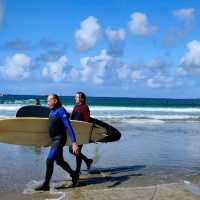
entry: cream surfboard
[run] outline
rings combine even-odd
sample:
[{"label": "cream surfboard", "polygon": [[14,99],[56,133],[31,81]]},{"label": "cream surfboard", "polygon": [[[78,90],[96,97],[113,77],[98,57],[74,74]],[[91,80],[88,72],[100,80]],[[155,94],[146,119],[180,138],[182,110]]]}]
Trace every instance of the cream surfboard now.
[{"label": "cream surfboard", "polygon": [[[4,143],[20,145],[43,146],[47,146],[51,145],[51,142],[48,133],[48,118],[26,117],[17,117],[13,118],[0,118],[0,143]],[[79,144],[81,144],[94,143],[105,139],[107,135],[107,130],[101,126],[93,123],[81,122],[82,121],[71,120],[71,123],[75,133],[77,142]],[[66,145],[70,145],[70,141],[69,137],[67,137]]]}]

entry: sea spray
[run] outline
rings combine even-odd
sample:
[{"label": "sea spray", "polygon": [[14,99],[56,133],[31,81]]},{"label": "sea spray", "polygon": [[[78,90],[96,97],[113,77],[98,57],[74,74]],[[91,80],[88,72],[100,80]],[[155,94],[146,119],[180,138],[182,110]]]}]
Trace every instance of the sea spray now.
[{"label": "sea spray", "polygon": [[42,181],[30,180],[32,181],[30,181],[26,184],[26,188],[24,189],[23,194],[32,194],[38,191],[35,191],[35,188],[42,184]]},{"label": "sea spray", "polygon": [[[62,200],[66,199],[66,195],[65,192],[62,192],[55,189],[61,187],[61,185],[64,185],[64,182],[60,182],[58,183],[52,183],[50,189],[49,194],[54,196],[58,196],[57,197],[47,198],[44,200]],[[34,189],[36,188],[42,184],[42,181],[31,180],[31,181],[26,184],[26,188],[24,189],[23,194],[27,194],[32,195],[39,192]],[[40,192],[42,192],[41,190]]]},{"label": "sea spray", "polygon": [[194,184],[188,181],[184,181],[184,186],[185,190],[189,191],[194,194],[200,196],[200,184]]}]

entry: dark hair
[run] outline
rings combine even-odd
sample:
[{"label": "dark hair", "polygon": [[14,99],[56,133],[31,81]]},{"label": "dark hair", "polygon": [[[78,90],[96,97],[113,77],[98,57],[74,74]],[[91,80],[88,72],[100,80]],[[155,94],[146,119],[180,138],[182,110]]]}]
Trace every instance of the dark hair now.
[{"label": "dark hair", "polygon": [[81,99],[82,99],[82,103],[85,104],[86,104],[86,97],[85,93],[84,93],[80,91],[79,90],[76,94],[80,95]]},{"label": "dark hair", "polygon": [[53,99],[54,97],[57,101],[56,107],[62,107],[62,103],[58,95],[56,94],[51,94],[47,96],[53,96]]}]

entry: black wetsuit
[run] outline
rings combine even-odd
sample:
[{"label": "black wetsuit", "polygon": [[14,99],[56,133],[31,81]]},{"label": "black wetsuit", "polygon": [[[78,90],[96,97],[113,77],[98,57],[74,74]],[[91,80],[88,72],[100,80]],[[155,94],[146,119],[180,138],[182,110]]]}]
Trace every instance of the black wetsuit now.
[{"label": "black wetsuit", "polygon": [[[80,121],[84,121],[89,122],[90,120],[90,112],[89,107],[85,104],[76,104],[73,110],[71,115],[71,119]],[[81,152],[83,145],[78,145],[79,147],[80,153],[77,155],[74,154],[70,145],[69,150],[69,152],[74,155],[76,156],[76,173],[79,174],[80,172],[82,161],[83,159],[86,164],[88,169],[89,169],[92,162],[92,160],[88,158],[82,153]]]},{"label": "black wetsuit", "polygon": [[50,180],[53,172],[54,164],[54,160],[61,167],[71,175],[71,177],[74,172],[69,165],[63,158],[63,147],[65,146],[67,138],[66,131],[66,129],[70,137],[71,143],[76,142],[75,135],[70,122],[69,119],[69,115],[63,107],[58,107],[60,108],[55,108],[51,109],[51,111],[49,115],[49,135],[52,141],[52,145],[47,158],[46,164],[47,168],[46,171],[46,175],[44,185],[49,185]]}]

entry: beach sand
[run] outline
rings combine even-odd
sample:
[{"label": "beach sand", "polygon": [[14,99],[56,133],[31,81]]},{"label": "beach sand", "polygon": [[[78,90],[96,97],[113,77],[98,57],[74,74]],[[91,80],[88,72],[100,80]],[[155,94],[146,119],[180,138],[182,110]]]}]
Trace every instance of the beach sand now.
[{"label": "beach sand", "polygon": [[72,200],[94,200],[92,199],[99,200],[112,200],[116,199],[123,200],[170,200],[199,200],[200,196],[196,195],[185,189],[184,184],[180,183],[170,183],[166,184],[162,184],[140,187],[130,187],[132,186],[124,187],[120,186],[106,187],[105,185],[100,187],[90,186],[82,186],[75,188],[66,188],[58,189],[48,192],[37,192],[29,194],[25,194],[17,192],[5,193],[0,193],[0,200],[10,200],[14,199],[19,200],[42,200],[46,199],[51,200],[65,200],[63,199]]},{"label": "beach sand", "polygon": [[[50,192],[35,192],[32,188],[27,188],[22,192],[0,192],[0,200],[10,200],[14,199],[19,200],[33,200],[31,199],[38,200],[50,199],[53,200],[63,200],[65,199],[70,200],[74,199],[79,200],[89,200],[91,199],[100,200],[104,199],[109,200],[119,199],[120,200],[170,200],[195,200],[200,199],[200,194],[193,192],[190,186],[188,188],[187,186],[182,178],[184,178],[196,184],[199,183],[200,177],[199,175],[194,175],[189,177],[186,175],[175,173],[174,174],[173,169],[158,169],[150,167],[146,168],[142,166],[134,166],[130,167],[111,169],[98,169],[92,170],[90,174],[81,174],[79,184],[76,188],[71,188],[71,180],[54,180]],[[180,174],[180,180],[178,176],[179,176]]]}]

